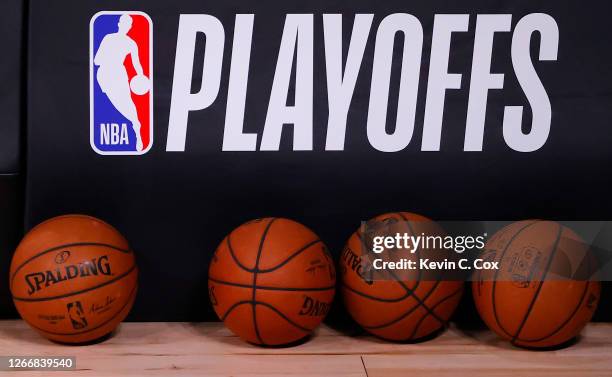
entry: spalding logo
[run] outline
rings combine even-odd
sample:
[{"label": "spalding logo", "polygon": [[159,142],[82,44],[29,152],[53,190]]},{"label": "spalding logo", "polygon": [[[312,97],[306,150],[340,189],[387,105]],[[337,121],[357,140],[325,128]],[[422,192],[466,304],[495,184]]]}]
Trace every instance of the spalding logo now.
[{"label": "spalding logo", "polygon": [[348,247],[345,247],[341,255],[341,259],[344,264],[340,267],[346,272],[349,268],[353,271],[368,285],[372,285],[373,281],[371,277],[366,276],[366,274],[372,275],[373,271],[370,264],[364,271],[364,264],[361,257],[359,256]]},{"label": "spalding logo", "polygon": [[325,316],[328,312],[330,308],[330,303],[322,302],[316,299],[306,295],[304,295],[304,301],[301,309],[298,315],[305,316]]},{"label": "spalding logo", "polygon": [[112,274],[111,270],[111,266],[108,260],[108,256],[106,255],[96,258],[71,265],[67,265],[61,268],[28,274],[24,277],[29,289],[27,294],[31,295],[51,285],[77,278],[81,278],[91,276],[105,275],[107,276]]}]

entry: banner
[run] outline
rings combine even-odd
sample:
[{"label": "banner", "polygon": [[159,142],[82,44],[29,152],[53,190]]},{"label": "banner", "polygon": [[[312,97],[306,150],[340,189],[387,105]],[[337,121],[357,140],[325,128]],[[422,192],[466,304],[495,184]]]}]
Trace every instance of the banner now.
[{"label": "banner", "polygon": [[29,8],[26,224],[29,228],[54,215],[82,212],[108,221],[128,237],[142,272],[140,294],[130,318],[141,320],[198,320],[215,318],[206,298],[206,275],[211,255],[227,233],[247,220],[269,216],[292,218],[315,230],[338,258],[349,236],[366,220],[383,213],[406,210],[432,219],[462,221],[548,219],[599,221],[611,218],[610,177],[605,168],[612,162],[610,120],[612,36],[607,18],[612,8],[608,1],[578,2],[476,1],[460,5],[442,1],[419,2],[387,1],[298,2],[272,1],[53,1],[32,0]]}]

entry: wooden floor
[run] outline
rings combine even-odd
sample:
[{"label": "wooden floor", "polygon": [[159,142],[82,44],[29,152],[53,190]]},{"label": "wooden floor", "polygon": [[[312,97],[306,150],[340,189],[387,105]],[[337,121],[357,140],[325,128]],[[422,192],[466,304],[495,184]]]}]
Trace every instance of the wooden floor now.
[{"label": "wooden floor", "polygon": [[589,324],[579,342],[570,347],[554,351],[528,351],[512,347],[486,331],[467,333],[452,327],[437,338],[417,344],[399,344],[387,343],[369,336],[348,337],[323,325],[309,341],[295,347],[274,349],[259,348],[242,342],[219,323],[124,323],[114,336],[102,343],[86,346],[64,346],[52,343],[40,337],[20,321],[0,321],[0,356],[35,356],[77,356],[77,370],[66,372],[0,372],[0,375],[61,377],[66,376],[238,376],[363,376],[371,377],[420,376],[476,377],[488,376],[555,376],[612,376],[612,324]]}]

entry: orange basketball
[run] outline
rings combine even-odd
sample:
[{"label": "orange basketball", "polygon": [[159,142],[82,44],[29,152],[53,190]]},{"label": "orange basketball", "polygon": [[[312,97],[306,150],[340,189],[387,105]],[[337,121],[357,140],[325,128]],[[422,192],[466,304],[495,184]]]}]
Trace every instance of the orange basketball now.
[{"label": "orange basketball", "polygon": [[216,313],[230,330],[248,342],[260,345],[286,345],[306,337],[319,325],[329,310],[335,291],[335,269],[327,248],[315,233],[304,226],[291,220],[279,218],[264,218],[245,223],[234,230],[223,240],[216,250],[209,269],[209,295]]},{"label": "orange basketball", "polygon": [[15,305],[22,318],[33,328],[48,339],[66,343],[82,343],[98,339],[112,332],[130,311],[137,291],[137,271],[134,256],[126,240],[116,229],[99,219],[82,215],[67,215],[50,219],[33,228],[23,239],[14,254],[10,270],[10,287]]},{"label": "orange basketball", "polygon": [[558,346],[574,338],[590,320],[597,306],[600,297],[601,283],[589,280],[590,275],[595,269],[595,262],[581,238],[567,227],[552,221],[529,220],[510,224],[493,235],[486,244],[482,259],[499,262],[499,270],[483,270],[477,273],[472,284],[473,295],[477,310],[488,327],[500,336],[519,346],[537,348]]},{"label": "orange basketball", "polygon": [[[349,239],[341,256],[339,271],[341,276],[343,299],[347,310],[356,322],[367,331],[381,338],[394,341],[412,341],[432,334],[444,327],[460,301],[464,285],[463,281],[444,281],[442,273],[407,270],[393,272],[389,270],[382,271],[370,268],[372,264],[363,260],[370,257],[369,245],[373,235],[364,235],[362,229],[358,229]],[[434,221],[420,215],[404,212],[380,215],[369,221],[368,224],[385,224],[385,232],[391,235],[397,232],[409,235],[418,235],[424,233],[429,235],[444,234]],[[445,255],[444,251],[436,250],[428,253],[434,258]],[[418,249],[412,256],[415,261],[422,255]]]}]

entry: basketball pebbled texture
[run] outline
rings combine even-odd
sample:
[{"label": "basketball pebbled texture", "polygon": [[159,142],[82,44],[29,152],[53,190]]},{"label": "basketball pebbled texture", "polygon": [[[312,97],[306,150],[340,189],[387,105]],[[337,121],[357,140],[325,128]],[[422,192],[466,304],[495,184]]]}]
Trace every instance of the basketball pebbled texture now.
[{"label": "basketball pebbled texture", "polygon": [[[446,326],[447,322],[459,303],[464,287],[463,281],[444,281],[439,273],[432,274],[428,273],[400,271],[384,277],[379,270],[363,271],[362,250],[368,250],[364,247],[364,236],[359,228],[349,239],[343,251],[339,264],[339,272],[341,279],[343,301],[348,312],[359,325],[370,333],[384,339],[394,341],[414,341],[432,334]],[[369,222],[396,222],[408,234],[418,235],[423,232],[427,234],[440,234],[444,232],[431,220],[421,215],[403,212],[380,215]],[[414,256],[418,258],[421,252],[417,251]],[[431,251],[440,255],[442,251]]]},{"label": "basketball pebbled texture", "polygon": [[322,321],[330,308],[335,292],[335,268],[329,252],[317,235],[303,225],[291,220],[280,218],[264,218],[248,222],[233,230],[221,243],[216,250],[209,269],[209,295],[215,311],[228,328],[247,342],[260,345],[278,346],[295,342],[309,335]]},{"label": "basketball pebbled texture", "polygon": [[81,343],[93,341],[111,333],[128,314],[136,297],[138,272],[133,254],[126,240],[116,229],[99,219],[82,215],[67,215],[50,219],[33,228],[23,239],[15,251],[10,267],[10,288],[16,308],[23,319],[33,328],[46,338],[63,343]]},{"label": "basketball pebbled texture", "polygon": [[[500,270],[484,270],[477,273],[472,284],[473,296],[477,310],[487,326],[502,338],[510,341],[515,345],[530,348],[541,348],[558,346],[573,339],[590,320],[597,306],[600,297],[601,283],[588,279],[596,263],[582,239],[569,228],[552,221],[526,220],[510,224],[493,235],[486,244],[482,257],[486,260],[499,261]],[[584,277],[581,279],[569,279],[573,277]]]}]

